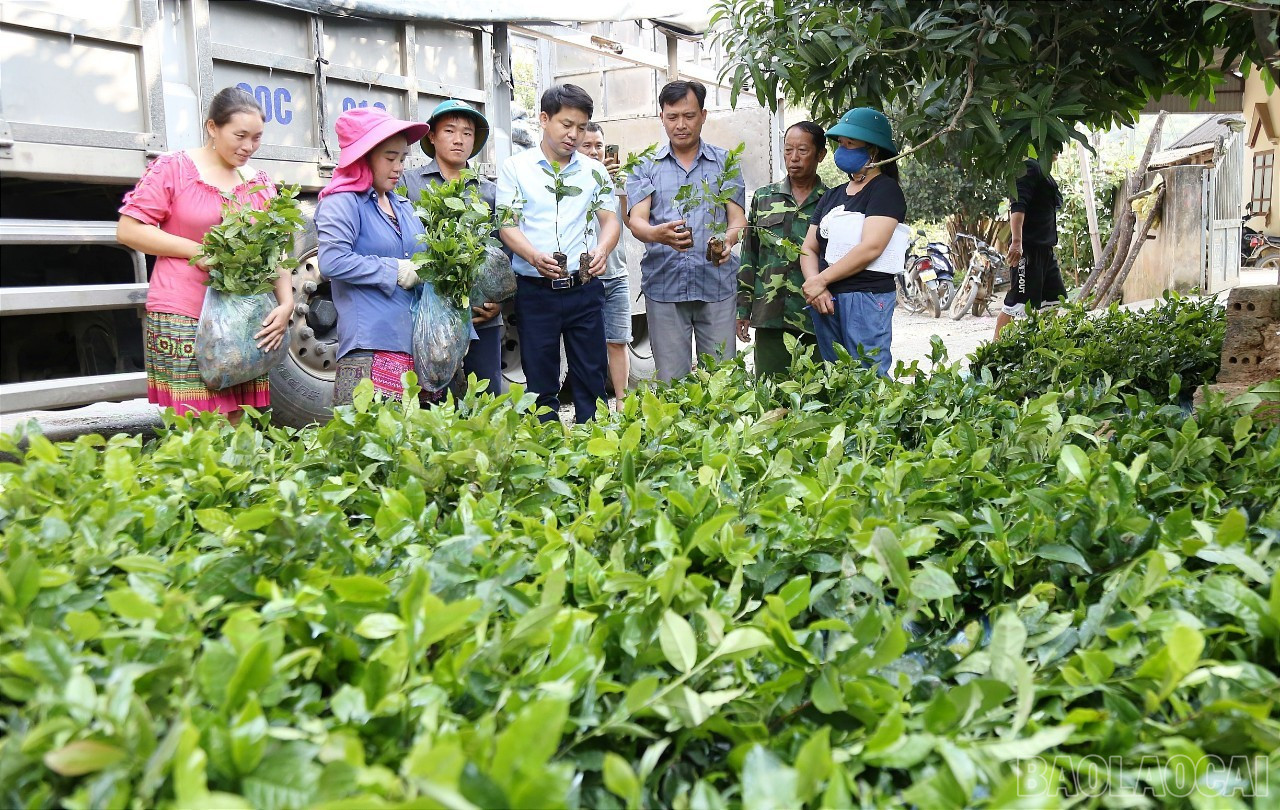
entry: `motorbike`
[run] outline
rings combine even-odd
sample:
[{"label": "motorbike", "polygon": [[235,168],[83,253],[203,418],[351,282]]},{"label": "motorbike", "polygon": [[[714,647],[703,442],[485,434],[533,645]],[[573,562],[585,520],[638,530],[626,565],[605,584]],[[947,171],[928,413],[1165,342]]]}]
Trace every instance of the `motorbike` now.
[{"label": "motorbike", "polygon": [[1242,219],[1241,256],[1240,261],[1241,267],[1271,268],[1280,270],[1280,237],[1264,234],[1248,226],[1247,222],[1254,217],[1251,204],[1247,204]]},{"label": "motorbike", "polygon": [[927,234],[921,229],[912,239],[908,250],[906,270],[897,277],[899,297],[907,311],[918,314],[926,313],[936,318],[940,316],[942,310],[948,306],[954,293],[954,271],[945,245],[934,242],[927,243],[923,253],[916,253],[916,244]]},{"label": "motorbike", "polygon": [[952,320],[959,320],[969,311],[975,318],[986,314],[994,294],[1009,287],[1012,275],[1004,256],[982,240],[969,234],[957,233],[955,237],[970,240],[975,245],[963,280],[958,287],[948,309]]}]

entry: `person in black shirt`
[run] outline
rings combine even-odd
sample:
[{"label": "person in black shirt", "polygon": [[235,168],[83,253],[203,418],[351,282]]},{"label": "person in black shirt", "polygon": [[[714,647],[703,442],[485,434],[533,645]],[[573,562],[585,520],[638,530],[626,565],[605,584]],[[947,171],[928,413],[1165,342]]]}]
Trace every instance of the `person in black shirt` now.
[{"label": "person in black shirt", "polygon": [[871,108],[856,108],[847,112],[826,134],[838,147],[835,153],[836,166],[851,177],[848,183],[829,189],[819,201],[808,230],[800,263],[805,280],[802,290],[810,309],[821,357],[828,362],[835,362],[837,342],[869,368],[873,363],[880,374],[887,376],[892,366],[891,350],[893,313],[896,303],[896,274],[903,272],[909,235],[905,224],[906,206],[895,162],[869,168],[869,164],[897,155],[888,121],[882,113]]},{"label": "person in black shirt", "polygon": [[1024,314],[1026,303],[1037,309],[1048,303],[1067,296],[1054,251],[1057,241],[1056,212],[1064,202],[1057,183],[1050,175],[1043,172],[1037,160],[1029,158],[1025,162],[1026,172],[1016,181],[1017,199],[1012,201],[1010,207],[1011,240],[1008,259],[1012,272],[1011,285],[996,323],[995,338],[1013,318]]}]

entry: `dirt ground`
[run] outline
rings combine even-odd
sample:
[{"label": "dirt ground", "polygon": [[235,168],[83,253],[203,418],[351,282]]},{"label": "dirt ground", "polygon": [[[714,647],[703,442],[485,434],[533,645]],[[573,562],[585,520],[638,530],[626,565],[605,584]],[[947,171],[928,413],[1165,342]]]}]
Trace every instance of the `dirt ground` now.
[{"label": "dirt ground", "polygon": [[955,362],[968,356],[980,344],[992,339],[996,320],[994,315],[977,318],[967,315],[959,321],[953,321],[946,312],[939,318],[910,314],[900,308],[895,312],[892,348],[895,363],[900,360],[908,365],[913,360],[919,360],[921,369],[927,371],[933,367],[928,358],[931,350],[931,338],[935,335],[940,338],[947,349],[949,360]]}]

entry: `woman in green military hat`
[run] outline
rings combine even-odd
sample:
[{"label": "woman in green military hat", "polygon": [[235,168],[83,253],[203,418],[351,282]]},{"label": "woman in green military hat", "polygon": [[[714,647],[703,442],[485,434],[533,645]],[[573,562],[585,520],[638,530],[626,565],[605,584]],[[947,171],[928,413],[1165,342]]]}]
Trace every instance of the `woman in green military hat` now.
[{"label": "woman in green military hat", "polygon": [[802,289],[813,320],[820,353],[828,363],[836,360],[835,344],[839,344],[869,367],[874,365],[881,374],[888,375],[891,369],[892,316],[896,303],[896,274],[903,272],[910,233],[905,225],[906,207],[895,162],[884,162],[898,154],[888,119],[877,109],[862,107],[849,110],[825,134],[837,148],[833,157],[838,168],[849,176],[849,181],[824,193],[813,214],[800,261],[805,281]]}]

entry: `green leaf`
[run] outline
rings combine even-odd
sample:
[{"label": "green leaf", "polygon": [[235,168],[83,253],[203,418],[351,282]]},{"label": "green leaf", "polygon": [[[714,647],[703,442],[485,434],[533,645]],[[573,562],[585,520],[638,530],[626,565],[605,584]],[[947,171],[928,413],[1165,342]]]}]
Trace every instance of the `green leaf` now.
[{"label": "green leaf", "polygon": [[1010,685],[1017,681],[1019,669],[1025,666],[1023,651],[1027,637],[1027,632],[1022,622],[1015,613],[1006,610],[1000,614],[994,623],[989,651],[991,676]]},{"label": "green leaf", "polygon": [[667,661],[682,673],[689,673],[697,661],[697,645],[693,630],[687,620],[668,609],[662,616],[659,634],[660,646]]},{"label": "green leaf", "polygon": [[818,794],[822,784],[830,775],[835,767],[830,746],[830,726],[820,726],[801,747],[796,757],[795,764],[797,779],[797,796],[801,801],[808,802]]},{"label": "green leaf", "polygon": [[401,631],[404,627],[404,623],[398,616],[388,613],[371,613],[361,619],[354,629],[356,634],[368,639],[377,640],[388,638]]},{"label": "green leaf", "polygon": [[799,806],[797,774],[795,770],[785,765],[764,746],[756,744],[748,751],[742,765],[742,800],[744,810],[790,810]]},{"label": "green leaf", "polygon": [[1076,565],[1088,573],[1093,573],[1092,569],[1079,551],[1072,547],[1059,544],[1048,544],[1037,547],[1035,552],[1038,557]]},{"label": "green leaf", "polygon": [[470,619],[483,605],[483,601],[479,599],[466,599],[451,603],[434,605],[426,617],[426,629],[421,640],[423,644],[433,644],[449,636],[466,625]]},{"label": "green leaf", "polygon": [[248,693],[263,689],[271,679],[272,671],[272,661],[269,647],[266,641],[258,641],[252,645],[240,660],[227,686],[226,697],[227,708],[235,709],[243,705]]},{"label": "green leaf", "polygon": [[735,629],[726,634],[709,658],[730,657],[753,652],[760,649],[772,647],[773,642],[766,633],[756,628],[750,627],[744,627]]},{"label": "green leaf", "polygon": [[68,645],[57,635],[41,628],[31,630],[27,640],[26,651],[26,659],[44,680],[59,688],[65,685],[71,675],[73,666],[72,654]]},{"label": "green leaf", "polygon": [[838,681],[838,674],[834,666],[825,666],[814,682],[811,694],[811,699],[815,708],[825,714],[845,711],[847,707],[843,695],[843,691]]},{"label": "green leaf", "polygon": [[277,518],[276,511],[268,507],[255,507],[239,514],[233,519],[232,524],[235,529],[242,532],[255,531],[272,524]]},{"label": "green leaf", "polygon": [[912,575],[911,586],[911,593],[918,598],[926,600],[936,600],[958,595],[961,593],[951,576],[947,573],[929,563],[923,563],[920,569]]},{"label": "green leaf", "polygon": [[230,728],[230,738],[231,756],[238,772],[246,775],[253,772],[261,762],[266,749],[268,725],[261,708],[256,700],[247,700]]},{"label": "green leaf", "polygon": [[1171,662],[1177,667],[1177,671],[1182,674],[1188,673],[1195,668],[1205,647],[1205,641],[1203,636],[1197,629],[1181,624],[1174,626],[1167,639],[1167,647]]},{"label": "green leaf", "polygon": [[873,533],[871,543],[873,554],[888,576],[890,584],[905,593],[910,592],[910,584],[908,563],[898,539],[891,530],[884,527],[879,527]]},{"label": "green leaf", "polygon": [[641,783],[627,761],[613,752],[606,752],[604,756],[603,771],[604,782],[606,789],[626,802],[628,806],[639,806],[641,794]]},{"label": "green leaf", "polygon": [[76,777],[100,771],[124,760],[126,751],[114,745],[92,740],[77,740],[44,755],[43,760],[46,767],[63,777]]},{"label": "green leaf", "polygon": [[390,588],[381,581],[366,575],[356,575],[345,577],[337,577],[330,580],[330,585],[342,600],[347,602],[364,603],[380,602],[390,597]]},{"label": "green leaf", "polygon": [[[1215,541],[1219,546],[1226,548],[1240,542],[1244,539],[1247,529],[1247,520],[1243,512],[1237,509],[1231,509],[1224,514],[1215,534]],[[1266,582],[1265,575],[1262,581]]]},{"label": "green leaf", "polygon": [[1060,474],[1063,478],[1072,477],[1085,482],[1089,480],[1091,472],[1091,464],[1084,451],[1074,445],[1067,445],[1062,448],[1059,460],[1059,466]]},{"label": "green leaf", "polygon": [[256,810],[287,810],[310,804],[318,786],[322,770],[313,760],[305,747],[298,744],[289,744],[267,755],[250,776],[245,777],[242,783],[243,795]]},{"label": "green leaf", "polygon": [[154,621],[161,616],[161,609],[146,600],[133,589],[109,591],[105,598],[112,611],[122,618],[134,621]]}]

